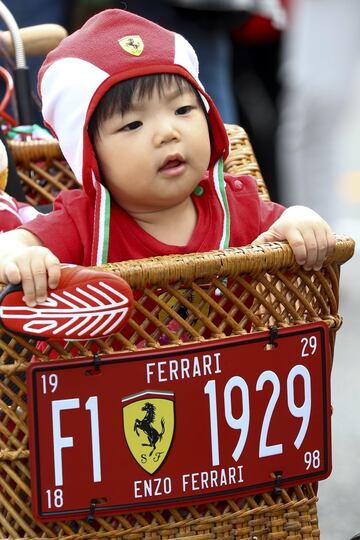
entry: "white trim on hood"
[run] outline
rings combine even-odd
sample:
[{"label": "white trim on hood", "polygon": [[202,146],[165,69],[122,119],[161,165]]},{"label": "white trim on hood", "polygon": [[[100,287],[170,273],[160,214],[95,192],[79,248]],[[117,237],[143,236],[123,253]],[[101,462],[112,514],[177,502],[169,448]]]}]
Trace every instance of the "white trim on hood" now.
[{"label": "white trim on hood", "polygon": [[188,71],[196,80],[201,87],[203,87],[199,80],[199,65],[197,57],[195,52],[193,48],[189,42],[180,34],[174,33],[174,64],[180,65]]},{"label": "white trim on hood", "polygon": [[61,149],[66,159],[79,182],[83,184],[83,132],[86,116],[90,102],[96,90],[103,81],[110,75],[89,62],[76,58],[63,58],[50,65],[44,74],[41,83],[40,91],[43,98],[43,115],[46,123],[51,126],[59,140]]}]

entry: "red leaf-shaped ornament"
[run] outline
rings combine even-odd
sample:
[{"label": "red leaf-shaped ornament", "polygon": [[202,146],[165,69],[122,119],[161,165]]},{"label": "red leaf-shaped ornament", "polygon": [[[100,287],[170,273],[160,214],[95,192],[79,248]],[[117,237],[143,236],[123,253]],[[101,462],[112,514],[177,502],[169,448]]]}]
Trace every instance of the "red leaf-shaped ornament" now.
[{"label": "red leaf-shaped ornament", "polygon": [[126,281],[113,273],[96,270],[80,266],[68,265],[62,267],[60,280],[56,289],[48,291],[47,301],[30,308],[24,303],[21,285],[10,285],[4,288],[0,296],[0,318],[2,326],[11,332],[41,339],[72,340],[85,340],[101,338],[114,334],[125,325],[131,314],[133,306],[133,295],[130,287]]}]

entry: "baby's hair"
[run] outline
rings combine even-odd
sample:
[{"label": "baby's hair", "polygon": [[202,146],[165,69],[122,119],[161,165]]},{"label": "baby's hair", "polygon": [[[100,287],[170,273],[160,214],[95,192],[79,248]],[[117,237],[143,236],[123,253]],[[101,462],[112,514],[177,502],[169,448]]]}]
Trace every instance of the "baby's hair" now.
[{"label": "baby's hair", "polygon": [[195,94],[206,115],[206,113],[204,105],[197,90],[184,78],[177,74],[165,73],[161,74],[153,74],[129,79],[118,83],[111,87],[105,95],[100,100],[93,113],[88,126],[88,131],[90,139],[93,143],[95,137],[99,134],[99,130],[102,123],[113,115],[118,113],[124,115],[130,108],[135,97],[139,100],[153,96],[154,91],[158,92],[159,96],[163,95],[168,87],[175,82],[181,94],[190,90]]}]

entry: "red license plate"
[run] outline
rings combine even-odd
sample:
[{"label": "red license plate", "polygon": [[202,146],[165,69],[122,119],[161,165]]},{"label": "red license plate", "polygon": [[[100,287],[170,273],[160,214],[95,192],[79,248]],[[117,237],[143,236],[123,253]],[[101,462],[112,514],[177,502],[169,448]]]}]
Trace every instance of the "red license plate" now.
[{"label": "red license plate", "polygon": [[271,347],[269,332],[198,344],[190,344],[145,352],[33,364],[28,372],[31,466],[33,510],[38,520],[49,520],[143,511],[162,507],[195,504],[221,498],[239,498],[253,493],[325,478],[331,471],[330,425],[330,358],[328,328],[324,323],[313,323],[292,329],[280,329]]}]

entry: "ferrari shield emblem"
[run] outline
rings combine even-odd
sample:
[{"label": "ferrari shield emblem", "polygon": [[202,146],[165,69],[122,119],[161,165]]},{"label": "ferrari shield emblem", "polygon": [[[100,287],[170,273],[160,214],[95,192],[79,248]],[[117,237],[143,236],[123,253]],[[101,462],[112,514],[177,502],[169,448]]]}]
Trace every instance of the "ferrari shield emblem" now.
[{"label": "ferrari shield emblem", "polygon": [[144,49],[144,44],[140,36],[138,35],[134,35],[130,36],[126,36],[119,40],[118,41],[123,50],[135,56],[140,56],[142,53]]},{"label": "ferrari shield emblem", "polygon": [[149,474],[153,474],[160,468],[166,457],[170,449],[173,438],[175,424],[174,395],[172,392],[157,391],[144,391],[122,399],[123,409],[123,423],[125,438],[129,449],[132,455],[140,466]]}]

